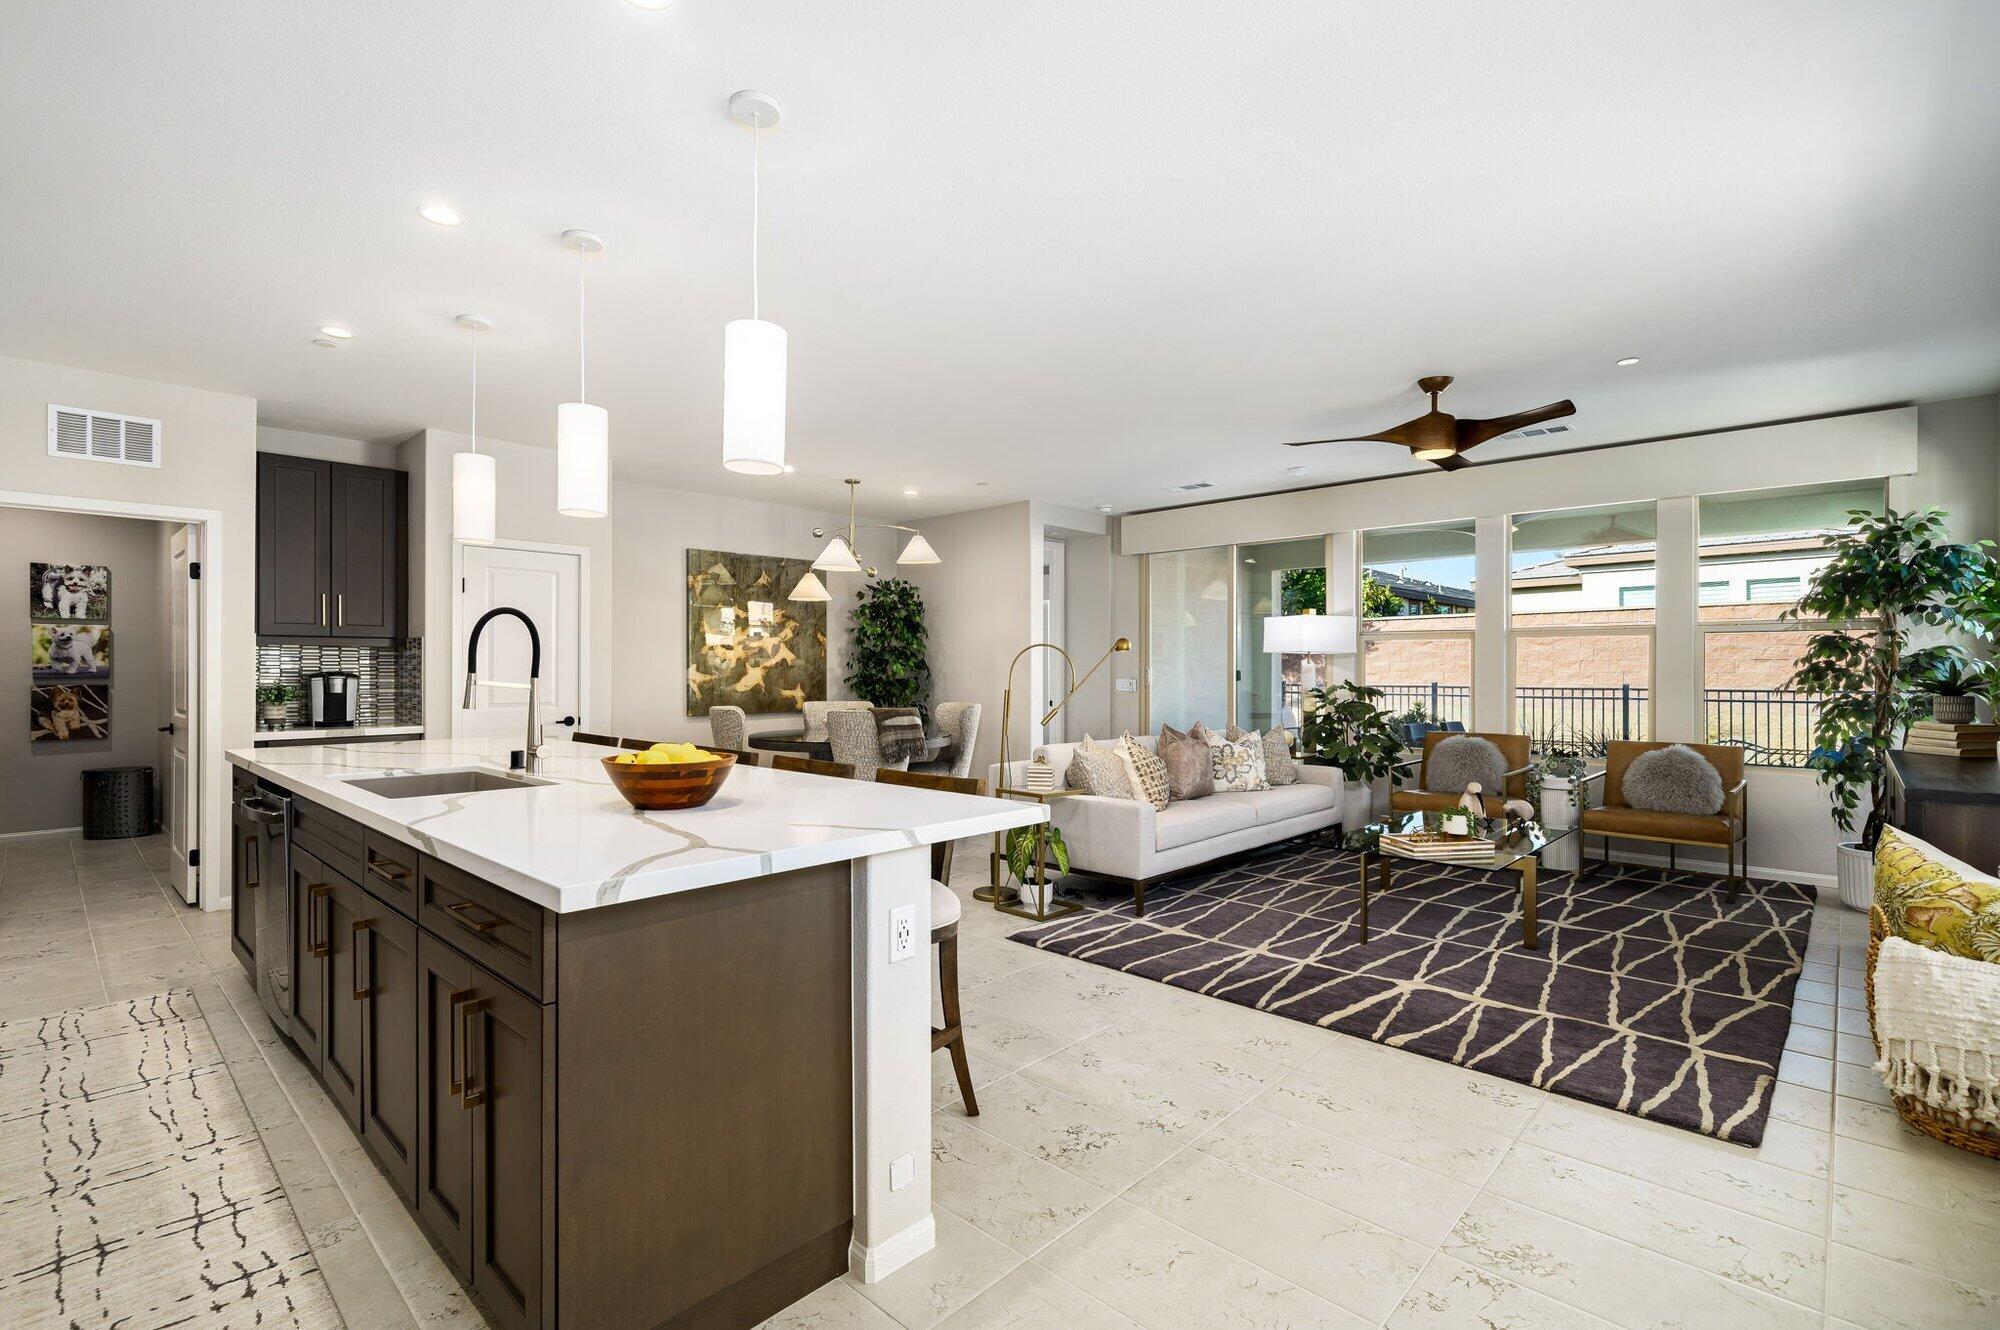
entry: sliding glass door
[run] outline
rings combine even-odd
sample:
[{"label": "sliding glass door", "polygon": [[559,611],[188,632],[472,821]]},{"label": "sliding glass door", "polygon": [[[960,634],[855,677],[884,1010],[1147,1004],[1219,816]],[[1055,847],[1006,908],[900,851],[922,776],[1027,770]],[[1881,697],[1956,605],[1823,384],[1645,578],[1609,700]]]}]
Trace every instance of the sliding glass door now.
[{"label": "sliding glass door", "polygon": [[1233,582],[1229,546],[1148,555],[1146,559],[1148,706],[1147,726],[1155,731],[1164,724],[1185,731],[1198,721],[1218,731],[1230,721]]}]

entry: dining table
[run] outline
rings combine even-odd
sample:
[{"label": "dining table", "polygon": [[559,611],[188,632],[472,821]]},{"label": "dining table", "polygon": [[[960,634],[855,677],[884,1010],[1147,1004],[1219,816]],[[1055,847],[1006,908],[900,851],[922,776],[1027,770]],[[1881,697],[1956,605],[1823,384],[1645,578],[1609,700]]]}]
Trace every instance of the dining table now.
[{"label": "dining table", "polygon": [[[750,734],[746,741],[750,748],[761,751],[808,756],[820,760],[833,760],[830,742],[805,739],[803,731],[787,731],[774,733]],[[935,761],[950,746],[950,737],[942,735],[926,735],[924,740],[925,752],[917,761]]]}]

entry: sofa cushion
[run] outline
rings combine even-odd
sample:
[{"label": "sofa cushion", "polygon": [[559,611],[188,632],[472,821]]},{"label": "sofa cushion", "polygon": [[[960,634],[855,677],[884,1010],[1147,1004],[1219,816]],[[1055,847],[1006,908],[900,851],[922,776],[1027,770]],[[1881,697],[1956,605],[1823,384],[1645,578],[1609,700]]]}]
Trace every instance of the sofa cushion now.
[{"label": "sofa cushion", "polygon": [[1921,840],[1884,827],[1875,854],[1875,896],[1894,934],[1920,945],[1974,959],[2000,963],[2000,881],[1969,871],[1957,860],[1948,861]]},{"label": "sofa cushion", "polygon": [[1218,796],[1175,802],[1156,814],[1155,850],[1168,850],[1255,826],[1257,822],[1257,814],[1247,795]]},{"label": "sofa cushion", "polygon": [[1691,843],[1725,846],[1731,843],[1733,828],[1731,820],[1722,816],[1705,816],[1622,807],[1587,809],[1582,813],[1579,824],[1582,831],[1593,834],[1645,836]]},{"label": "sofa cushion", "polygon": [[1498,747],[1485,738],[1472,735],[1457,735],[1438,742],[1425,757],[1423,765],[1423,784],[1430,793],[1463,795],[1469,784],[1478,783],[1483,792],[1501,792],[1508,764]]},{"label": "sofa cushion", "polygon": [[1621,788],[1624,802],[1632,807],[1654,811],[1707,816],[1721,812],[1725,793],[1720,773],[1705,757],[1684,745],[1678,744],[1640,754],[1625,771]]},{"label": "sofa cushion", "polygon": [[1165,763],[1168,771],[1170,801],[1183,801],[1200,799],[1213,793],[1214,787],[1209,749],[1207,744],[1168,726],[1162,726],[1155,750]]},{"label": "sofa cushion", "polygon": [[1257,825],[1269,825],[1333,808],[1338,803],[1331,787],[1315,784],[1295,783],[1291,785],[1230,797],[1244,799],[1253,806]]}]

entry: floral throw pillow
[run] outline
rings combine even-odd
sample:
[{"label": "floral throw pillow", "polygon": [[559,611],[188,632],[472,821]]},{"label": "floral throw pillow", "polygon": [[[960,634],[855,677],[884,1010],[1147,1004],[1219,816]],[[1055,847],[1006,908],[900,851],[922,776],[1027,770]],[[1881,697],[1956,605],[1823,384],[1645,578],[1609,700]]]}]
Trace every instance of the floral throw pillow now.
[{"label": "floral throw pillow", "polygon": [[1875,892],[1893,932],[1911,942],[1977,960],[2000,962],[2000,884],[1989,879],[1969,878],[1925,856],[1922,845],[1898,834],[1892,827],[1883,829],[1875,857]]},{"label": "floral throw pillow", "polygon": [[1253,732],[1234,742],[1211,736],[1210,745],[1211,770],[1217,792],[1244,792],[1268,789],[1261,735]]},{"label": "floral throw pillow", "polygon": [[[1300,778],[1292,750],[1292,739],[1288,730],[1275,728],[1262,734],[1262,743],[1267,783],[1274,788],[1298,783]],[[1256,732],[1245,732],[1232,724],[1228,728],[1227,737],[1232,743]]]}]

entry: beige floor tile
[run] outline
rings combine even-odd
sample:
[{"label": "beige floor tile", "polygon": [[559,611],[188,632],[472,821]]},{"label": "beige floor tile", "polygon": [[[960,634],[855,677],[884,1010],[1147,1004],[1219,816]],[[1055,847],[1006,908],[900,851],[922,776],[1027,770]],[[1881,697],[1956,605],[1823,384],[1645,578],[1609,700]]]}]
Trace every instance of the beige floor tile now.
[{"label": "beige floor tile", "polygon": [[[18,919],[0,920],[0,969],[57,965],[95,967],[96,952],[91,935],[79,910],[73,921],[65,917],[55,924],[18,927]],[[31,919],[39,916],[23,916]]]},{"label": "beige floor tile", "polygon": [[932,1149],[933,1204],[942,1206],[1025,1255],[1032,1255],[1110,1200],[1112,1194],[978,1129],[974,1122],[940,1113],[933,1118]]},{"label": "beige floor tile", "polygon": [[1886,1148],[1904,1150],[1922,1148],[1929,1139],[1906,1123],[1893,1106],[1839,1095],[1835,1100],[1834,1129],[1837,1135],[1869,1141]]},{"label": "beige floor tile", "polygon": [[1832,1058],[1812,1055],[1787,1048],[1781,1055],[1778,1074],[1781,1080],[1824,1091],[1831,1091],[1834,1087],[1834,1064]]},{"label": "beige floor tile", "polygon": [[1852,1035],[1863,1038],[1871,1038],[1871,1032],[1866,1011],[1839,1007],[1836,1011],[1836,1028],[1841,1035]]},{"label": "beige floor tile", "polygon": [[1073,1039],[1114,1024],[1164,1000],[1165,986],[1095,966],[1059,965],[1046,958],[1040,965],[961,991],[965,1005],[995,1010],[1023,1023]]},{"label": "beige floor tile", "polygon": [[1794,993],[1794,998],[1825,1004],[1837,1004],[1836,984],[1802,978],[1797,984]]},{"label": "beige floor tile", "polygon": [[1880,1076],[1872,1067],[1864,1067],[1845,1062],[1835,1063],[1835,1090],[1840,1096],[1854,1098],[1890,1107],[1893,1101]]},{"label": "beige floor tile", "polygon": [[1245,1100],[1280,1080],[1291,1069],[1291,1064],[1265,1058],[1225,1043],[1217,1042],[1172,1024],[1144,1022],[1135,1018],[1079,1041],[1077,1049],[1104,1052],[1227,1099]]},{"label": "beige floor tile", "polygon": [[149,871],[135,865],[129,873],[114,878],[92,877],[79,879],[80,891],[88,907],[129,899],[149,897],[160,893],[161,888]]},{"label": "beige floor tile", "polygon": [[1988,1223],[1938,1212],[1857,1189],[1836,1186],[1833,1191],[1833,1238],[1838,1243],[1995,1293],[2000,1293],[2000,1209],[1991,1213]]},{"label": "beige floor tile", "polygon": [[1353,1037],[1338,1036],[1303,1065],[1303,1072],[1334,1083],[1359,1082],[1374,1087],[1388,1087],[1408,1100],[1502,1136],[1513,1137],[1527,1124],[1546,1097],[1546,1093],[1476,1070]]},{"label": "beige floor tile", "polygon": [[1973,1223],[1989,1223],[2000,1210],[2000,1168],[1936,1141],[1914,1139],[1907,1148],[1890,1148],[1847,1136],[1835,1137],[1833,1175],[1836,1185],[1855,1187]]},{"label": "beige floor tile", "polygon": [[35,884],[8,884],[0,887],[0,924],[10,923],[25,916],[40,916],[83,908],[83,896],[74,884],[51,882]]},{"label": "beige floor tile", "polygon": [[100,962],[104,984],[115,1000],[123,997],[140,995],[141,991],[161,992],[174,987],[185,987],[188,980],[207,977],[208,965],[181,931],[177,941],[140,949],[101,955]]},{"label": "beige floor tile", "polygon": [[1116,1193],[1181,1149],[1183,1143],[1161,1130],[1144,1127],[1017,1074],[1007,1077],[981,1092],[980,1129],[1093,1184]]},{"label": "beige floor tile", "polygon": [[1837,1008],[1831,1004],[1804,1000],[1795,1000],[1793,1006],[1793,1019],[1795,1023],[1829,1030],[1837,1028]]},{"label": "beige floor tile", "polygon": [[1175,1030],[1235,1048],[1270,1061],[1296,1066],[1340,1036],[1309,1024],[1203,994],[1169,987],[1166,1001],[1135,1016],[1130,1024],[1156,1026]]},{"label": "beige floor tile", "polygon": [[1447,1235],[1478,1189],[1474,1185],[1413,1165],[1359,1143],[1326,1133],[1252,1105],[1231,1116],[1202,1137],[1196,1146],[1200,1151],[1286,1186],[1316,1200],[1359,1216],[1428,1247],[1435,1247]]},{"label": "beige floor tile", "polygon": [[1136,1323],[1031,1260],[1013,1271],[942,1323],[947,1330],[1039,1330],[1044,1327],[1062,1330],[1134,1330]]},{"label": "beige floor tile", "polygon": [[68,1006],[88,1005],[91,1000],[102,1000],[103,985],[95,964],[88,966],[61,962],[52,964],[10,966],[0,967],[0,1008],[23,1008],[41,1003],[40,1010],[53,1010]]},{"label": "beige floor tile", "polygon": [[94,924],[90,931],[98,954],[107,957],[168,945],[183,945],[189,942],[190,936],[178,920],[168,914],[114,925]]},{"label": "beige floor tile", "polygon": [[419,1325],[357,1217],[352,1216],[307,1235],[308,1241],[341,1314],[349,1327],[365,1327],[369,1330],[414,1330]]},{"label": "beige floor tile", "polygon": [[1252,1101],[1257,1107],[1468,1183],[1482,1183],[1512,1143],[1509,1136],[1486,1129],[1425,1101],[1413,1100],[1392,1086],[1364,1081],[1338,1082],[1301,1070]]},{"label": "beige floor tile", "polygon": [[1245,1330],[1355,1330],[1372,1324],[1146,1211],[1117,1200],[1043,1254],[1040,1264],[1152,1330],[1209,1330],[1220,1325]]},{"label": "beige floor tile", "polygon": [[1385,1330],[1468,1330],[1474,1326],[1490,1330],[1611,1330],[1610,1323],[1583,1311],[1550,1299],[1498,1274],[1469,1265],[1441,1253],[1434,1257],[1385,1323]]},{"label": "beige floor tile", "polygon": [[143,921],[160,919],[176,921],[176,910],[156,889],[151,895],[86,904],[92,929],[114,928]]},{"label": "beige floor tile", "polygon": [[1442,1250],[1465,1263],[1495,1272],[1548,1296],[1634,1329],[1658,1327],[1727,1326],[1734,1330],[1819,1330],[1819,1313],[1576,1224],[1484,1193],[1471,1204]]},{"label": "beige floor tile", "polygon": [[1487,1182],[1487,1192],[1714,1273],[1763,1292],[1813,1307],[1820,1306],[1825,1274],[1825,1243],[1823,1239],[1649,1182],[1528,1145],[1517,1145]]},{"label": "beige floor tile", "polygon": [[1835,1052],[1835,1039],[1833,1030],[1803,1023],[1798,1020],[1795,1013],[1794,1023],[1789,1030],[1785,1047],[1787,1051],[1796,1051],[1824,1058],[1832,1058]]},{"label": "beige floor tile", "polygon": [[960,948],[960,965],[961,987],[1014,974],[1037,964],[1043,959],[1043,954],[1032,948],[1000,938],[980,937],[961,937]]},{"label": "beige floor tile", "polygon": [[2000,1293],[1984,1290],[1837,1243],[1830,1253],[1828,1312],[1857,1324],[1887,1330],[1990,1330],[2000,1323]]},{"label": "beige floor tile", "polygon": [[1771,1115],[1773,1120],[1821,1131],[1829,1129],[1833,1110],[1834,1096],[1824,1091],[1810,1089],[1779,1080],[1773,1084]]},{"label": "beige floor tile", "polygon": [[1026,1066],[1018,1074],[1134,1122],[1191,1141],[1247,1101],[1248,1093],[1225,1097],[1094,1048],[1081,1042]]},{"label": "beige floor tile", "polygon": [[896,1330],[900,1323],[862,1296],[856,1284],[841,1278],[824,1285],[764,1323],[764,1330]]},{"label": "beige floor tile", "polygon": [[937,1237],[935,1248],[876,1284],[856,1285],[861,1294],[910,1330],[923,1330],[938,1323],[998,1281],[1023,1260],[1018,1252],[947,1211],[933,1211]]},{"label": "beige floor tile", "polygon": [[1838,1036],[1838,1045],[1834,1055],[1839,1063],[1865,1068],[1872,1072],[1878,1056],[1872,1037],[1865,1031],[1859,1034],[1842,1034]]},{"label": "beige floor tile", "polygon": [[361,1210],[358,1217],[414,1317],[424,1327],[458,1326],[481,1330],[487,1322],[450,1268],[443,1262],[401,1200],[391,1199]]},{"label": "beige floor tile", "polygon": [[1430,1255],[1430,1249],[1370,1222],[1195,1150],[1177,1156],[1127,1190],[1123,1199],[1374,1323],[1389,1314],[1414,1280]]}]

